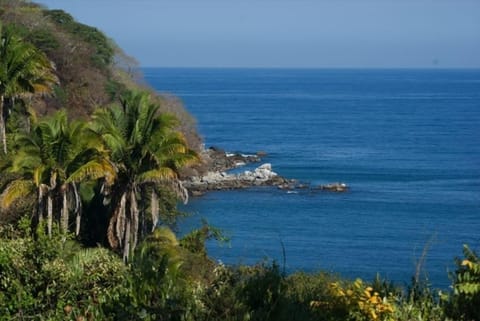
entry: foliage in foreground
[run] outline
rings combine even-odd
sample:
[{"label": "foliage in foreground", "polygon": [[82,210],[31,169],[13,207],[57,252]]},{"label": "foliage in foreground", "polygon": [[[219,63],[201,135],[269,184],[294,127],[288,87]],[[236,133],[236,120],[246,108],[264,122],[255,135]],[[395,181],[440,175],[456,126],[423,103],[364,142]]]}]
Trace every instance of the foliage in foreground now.
[{"label": "foliage in foreground", "polygon": [[28,220],[23,219],[17,228],[3,225],[0,230],[0,320],[255,320],[289,321],[302,320],[332,321],[337,320],[368,321],[387,320],[424,321],[455,320],[478,321],[479,278],[478,258],[473,251],[465,247],[465,259],[458,260],[453,282],[453,291],[446,297],[440,297],[428,288],[417,286],[415,294],[378,279],[370,283],[359,280],[349,281],[328,273],[283,275],[276,264],[230,267],[211,262],[197,243],[198,235],[207,231],[200,229],[180,241],[169,228],[160,228],[139,245],[129,265],[125,265],[117,254],[103,248],[84,248],[54,226],[52,238],[47,236],[44,229],[40,228],[31,236]]},{"label": "foliage in foreground", "polygon": [[[20,236],[2,238],[0,245],[0,320],[30,319],[39,320],[63,320],[67,317],[73,319],[79,316],[106,317],[125,292],[124,283],[129,269],[110,251],[103,248],[81,249],[78,243],[66,238],[56,229],[52,237],[48,237],[42,228],[38,228],[34,238],[30,236],[28,220],[22,220],[24,228]],[[3,228],[1,233],[6,233],[9,229]]]},{"label": "foliage in foreground", "polygon": [[480,320],[480,258],[476,252],[471,249],[465,244],[463,249],[464,259],[457,258],[456,261],[457,269],[451,276],[453,283],[453,295],[447,306],[447,314],[451,316],[453,319],[464,320]]}]

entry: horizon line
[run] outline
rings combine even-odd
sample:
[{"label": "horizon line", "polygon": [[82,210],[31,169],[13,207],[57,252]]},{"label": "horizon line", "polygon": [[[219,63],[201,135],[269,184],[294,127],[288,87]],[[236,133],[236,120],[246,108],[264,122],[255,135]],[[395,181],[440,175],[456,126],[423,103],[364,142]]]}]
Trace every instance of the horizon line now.
[{"label": "horizon line", "polygon": [[163,69],[284,69],[301,70],[299,69],[308,70],[350,70],[354,69],[359,70],[480,70],[480,66],[466,67],[452,67],[433,66],[411,67],[339,67],[321,67],[317,66],[307,67],[283,66],[147,66],[139,65],[138,67],[142,69],[154,68]]}]

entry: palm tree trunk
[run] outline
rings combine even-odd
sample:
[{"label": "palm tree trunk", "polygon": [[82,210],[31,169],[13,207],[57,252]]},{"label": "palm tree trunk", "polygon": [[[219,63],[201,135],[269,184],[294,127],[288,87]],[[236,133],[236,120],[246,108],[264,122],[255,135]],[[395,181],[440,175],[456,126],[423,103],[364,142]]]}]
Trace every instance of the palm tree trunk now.
[{"label": "palm tree trunk", "polygon": [[125,231],[125,219],[126,197],[126,193],[123,193],[119,203],[114,210],[113,214],[110,220],[108,229],[107,233],[107,237],[110,245],[113,249],[115,249],[122,245]]},{"label": "palm tree trunk", "polygon": [[125,232],[125,226],[127,218],[126,217],[126,212],[127,194],[125,191],[122,195],[120,202],[120,205],[118,210],[118,214],[116,228],[116,235],[119,241],[120,245],[121,247],[123,243]]},{"label": "palm tree trunk", "polygon": [[57,173],[53,173],[50,178],[50,186],[48,187],[47,194],[47,220],[48,218],[47,227],[48,234],[50,237],[52,232],[53,216],[53,199],[52,195],[57,185],[56,181],[57,175]]},{"label": "palm tree trunk", "polygon": [[5,154],[7,154],[7,150],[6,133],[6,127],[4,111],[4,96],[2,95],[0,95],[0,134],[3,146],[4,155]]},{"label": "palm tree trunk", "polygon": [[136,198],[136,189],[135,187],[131,190],[130,195],[130,215],[132,222],[132,240],[131,249],[134,250],[136,246],[138,238],[139,217],[139,213],[138,206]]},{"label": "palm tree trunk", "polygon": [[180,198],[183,202],[185,204],[187,204],[189,199],[189,195],[188,190],[184,187],[182,183],[179,179],[176,178],[171,181],[171,183],[173,188],[175,192]]},{"label": "palm tree trunk", "polygon": [[44,205],[45,207],[44,200],[45,202],[44,188],[43,184],[40,184],[39,188],[38,186],[38,197],[37,210],[36,208],[37,214],[36,212],[38,223],[40,223],[43,221],[44,215]]},{"label": "palm tree trunk", "polygon": [[67,193],[68,189],[68,185],[64,185],[61,189],[63,201],[62,204],[60,223],[62,233],[67,233],[68,231],[69,219],[68,206]]},{"label": "palm tree trunk", "polygon": [[49,192],[47,199],[47,230],[48,236],[51,236],[52,232],[53,214],[53,202],[52,197]]},{"label": "palm tree trunk", "polygon": [[79,194],[75,183],[72,183],[73,191],[75,199],[75,208],[76,220],[75,235],[77,236],[79,235],[81,222],[82,206],[81,199]]},{"label": "palm tree trunk", "polygon": [[114,230],[115,225],[118,218],[118,213],[114,211],[113,215],[110,220],[107,232],[107,236],[108,242],[111,248],[114,249],[118,248],[119,245],[118,238]]},{"label": "palm tree trunk", "polygon": [[130,220],[127,220],[124,237],[125,241],[124,242],[123,255],[123,259],[125,263],[127,263],[129,255],[130,249],[130,243],[131,225]]},{"label": "palm tree trunk", "polygon": [[158,200],[158,196],[155,190],[156,189],[152,189],[151,198],[151,205],[152,225],[152,232],[154,231],[157,226],[159,219],[159,211]]}]

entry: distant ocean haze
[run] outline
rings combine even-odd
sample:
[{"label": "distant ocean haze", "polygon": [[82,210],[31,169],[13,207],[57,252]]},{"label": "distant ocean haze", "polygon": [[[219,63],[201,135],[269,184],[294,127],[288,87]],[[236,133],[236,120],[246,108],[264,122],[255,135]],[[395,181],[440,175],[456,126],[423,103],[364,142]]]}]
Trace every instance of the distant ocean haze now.
[{"label": "distant ocean haze", "polygon": [[462,254],[462,244],[467,243],[474,249],[480,250],[480,70],[421,70],[195,69],[144,69],[147,81],[160,92],[168,92],[179,96],[196,119],[207,146],[218,146],[226,150],[248,153],[264,150],[269,154],[263,161],[273,163],[273,170],[286,177],[293,178],[315,185],[339,181],[347,183],[351,188],[349,192],[341,194],[303,190],[293,193],[270,188],[215,192],[193,200],[183,209],[195,214],[179,226],[184,232],[198,225],[202,217],[231,236],[230,246],[219,246],[213,241],[208,247],[210,255],[227,263],[254,263],[266,257],[283,264],[283,245],[287,271],[332,270],[350,278],[359,277],[369,280],[377,273],[399,283],[409,283],[425,245],[429,246],[422,272],[435,287],[448,287],[447,269],[453,267],[453,258]]}]

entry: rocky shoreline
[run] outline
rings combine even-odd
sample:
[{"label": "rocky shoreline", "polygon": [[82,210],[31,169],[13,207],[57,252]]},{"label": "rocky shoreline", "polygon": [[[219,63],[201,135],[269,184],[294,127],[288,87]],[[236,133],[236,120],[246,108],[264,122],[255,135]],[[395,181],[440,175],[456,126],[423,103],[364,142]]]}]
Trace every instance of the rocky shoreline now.
[{"label": "rocky shoreline", "polygon": [[267,156],[265,152],[258,152],[254,155],[247,155],[239,153],[229,153],[214,147],[202,151],[202,157],[205,166],[202,171],[195,171],[195,174],[188,175],[182,182],[183,186],[187,189],[192,196],[200,196],[209,191],[241,189],[258,186],[275,186],[280,189],[289,191],[299,189],[322,190],[336,192],[347,192],[348,186],[343,183],[334,183],[312,187],[308,184],[304,183],[300,183],[294,179],[288,179],[281,176],[274,172],[270,163],[265,163],[252,170],[248,170],[236,174],[228,173],[229,170],[244,166],[248,164],[261,162],[263,157]]}]

